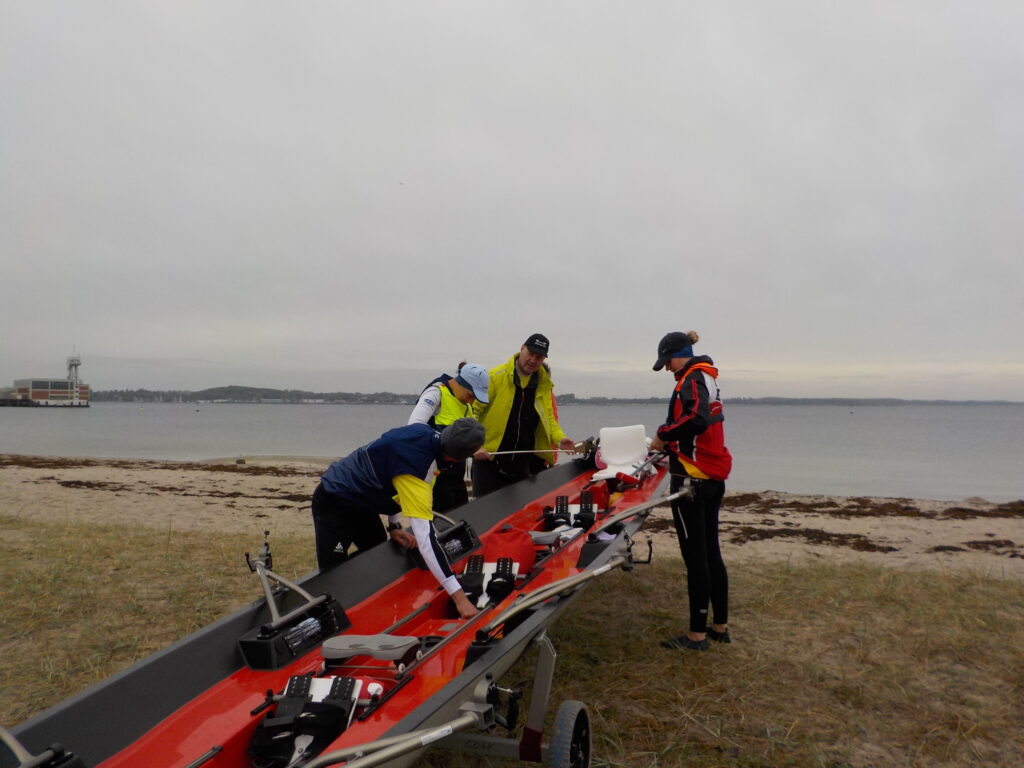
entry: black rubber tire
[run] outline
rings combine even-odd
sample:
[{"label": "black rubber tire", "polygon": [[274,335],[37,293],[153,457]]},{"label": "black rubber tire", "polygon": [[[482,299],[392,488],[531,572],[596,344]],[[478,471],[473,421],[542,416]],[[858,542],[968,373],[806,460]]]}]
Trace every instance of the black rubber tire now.
[{"label": "black rubber tire", "polygon": [[545,761],[548,768],[589,768],[591,760],[591,728],[588,710],[583,702],[572,700],[565,700],[559,706],[554,721]]}]

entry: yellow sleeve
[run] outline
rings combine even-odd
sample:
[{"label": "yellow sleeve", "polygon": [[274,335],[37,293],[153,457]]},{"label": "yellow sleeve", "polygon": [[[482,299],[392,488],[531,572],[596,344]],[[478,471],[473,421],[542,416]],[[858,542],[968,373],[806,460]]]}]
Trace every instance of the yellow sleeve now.
[{"label": "yellow sleeve", "polygon": [[554,445],[562,439],[568,436],[562,429],[555,416],[552,404],[552,392],[548,391],[542,395],[538,396],[539,405],[543,410],[545,420],[549,428],[548,435]]},{"label": "yellow sleeve", "polygon": [[432,509],[432,487],[426,481],[409,474],[395,476],[392,481],[397,493],[402,516],[432,520],[434,516]]},{"label": "yellow sleeve", "polygon": [[484,410],[487,406],[483,403],[478,400],[474,400],[474,402],[472,405],[472,417],[480,421]]}]

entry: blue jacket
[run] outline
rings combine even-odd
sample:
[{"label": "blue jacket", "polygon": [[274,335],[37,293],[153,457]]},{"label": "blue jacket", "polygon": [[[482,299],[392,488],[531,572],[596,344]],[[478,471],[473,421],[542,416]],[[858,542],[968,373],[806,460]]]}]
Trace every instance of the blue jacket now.
[{"label": "blue jacket", "polygon": [[416,423],[389,430],[376,440],[357,449],[347,456],[331,464],[321,477],[324,490],[354,506],[377,511],[382,514],[396,514],[400,509],[394,498],[397,492],[392,482],[395,477],[408,474],[428,482],[432,479],[436,462],[443,457],[439,433],[427,424]]}]

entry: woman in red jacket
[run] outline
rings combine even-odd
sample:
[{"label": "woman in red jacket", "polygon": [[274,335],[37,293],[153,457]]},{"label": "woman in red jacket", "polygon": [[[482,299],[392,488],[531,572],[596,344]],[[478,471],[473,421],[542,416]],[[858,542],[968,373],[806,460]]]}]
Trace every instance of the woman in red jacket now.
[{"label": "woman in red jacket", "polygon": [[[717,384],[718,372],[709,356],[694,356],[692,346],[700,338],[695,331],[667,333],[660,342],[654,370],[665,368],[675,376],[676,383],[670,400],[667,421],[659,427],[650,447],[670,454],[671,492],[690,486],[693,495],[672,501],[673,518],[687,572],[690,611],[689,630],[684,634],[661,642],[663,648],[705,650],[709,647],[708,638],[723,643],[730,642],[728,627],[728,577],[718,538],[719,510],[733,461],[724,441],[722,405]],[[713,610],[712,621],[708,627],[708,602]]]}]

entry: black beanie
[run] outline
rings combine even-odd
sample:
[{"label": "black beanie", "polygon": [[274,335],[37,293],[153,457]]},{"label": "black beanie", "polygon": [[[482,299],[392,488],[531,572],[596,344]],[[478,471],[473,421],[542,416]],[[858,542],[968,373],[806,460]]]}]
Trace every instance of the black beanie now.
[{"label": "black beanie", "polygon": [[441,432],[441,444],[445,453],[452,458],[459,461],[467,459],[483,446],[485,438],[485,429],[476,419],[466,417],[457,419]]}]

